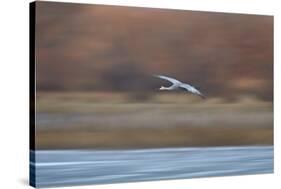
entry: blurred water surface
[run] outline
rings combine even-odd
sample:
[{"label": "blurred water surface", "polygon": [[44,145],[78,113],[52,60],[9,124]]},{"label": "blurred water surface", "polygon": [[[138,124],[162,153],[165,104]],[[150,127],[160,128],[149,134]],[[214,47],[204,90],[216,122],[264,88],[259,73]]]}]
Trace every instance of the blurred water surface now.
[{"label": "blurred water surface", "polygon": [[35,155],[36,164],[31,160],[31,170],[33,174],[36,169],[36,187],[43,187],[88,184],[97,184],[123,182],[143,181],[167,179],[177,179],[201,177],[248,174],[273,173],[273,146],[244,146],[242,147],[211,147],[189,148],[169,148],[149,149],[127,150],[42,150],[32,151]]}]

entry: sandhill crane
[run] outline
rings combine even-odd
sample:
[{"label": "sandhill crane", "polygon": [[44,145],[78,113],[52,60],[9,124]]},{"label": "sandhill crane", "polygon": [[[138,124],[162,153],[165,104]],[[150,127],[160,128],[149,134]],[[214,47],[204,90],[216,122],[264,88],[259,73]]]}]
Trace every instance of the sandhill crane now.
[{"label": "sandhill crane", "polygon": [[173,90],[182,89],[187,91],[193,94],[200,96],[201,98],[205,98],[205,97],[199,90],[192,86],[188,84],[181,82],[177,80],[176,79],[161,75],[154,75],[155,77],[166,80],[172,83],[172,85],[168,87],[161,86],[159,89],[160,90]]}]

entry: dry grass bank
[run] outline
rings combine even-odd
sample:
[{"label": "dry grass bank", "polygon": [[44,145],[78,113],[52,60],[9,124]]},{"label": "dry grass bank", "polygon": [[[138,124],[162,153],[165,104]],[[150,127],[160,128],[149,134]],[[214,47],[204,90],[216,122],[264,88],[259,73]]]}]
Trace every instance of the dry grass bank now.
[{"label": "dry grass bank", "polygon": [[222,146],[245,145],[269,145],[273,144],[273,130],[270,128],[260,128],[256,129],[248,128],[197,128],[191,127],[193,128],[176,128],[154,129],[144,128],[146,129],[119,129],[107,131],[93,131],[67,130],[56,130],[40,132],[36,135],[37,148],[42,149],[60,149],[83,148],[147,148],[166,147],[211,146]]},{"label": "dry grass bank", "polygon": [[155,95],[150,100],[144,101],[131,101],[125,94],[91,93],[40,93],[37,99],[37,131],[36,140],[38,149],[85,148],[143,148],[166,147],[191,146],[210,146],[233,145],[268,145],[273,144],[273,115],[271,102],[265,102],[252,98],[241,98],[234,102],[227,102],[222,99],[208,99],[204,101],[195,97],[179,94],[168,94],[164,93]]}]

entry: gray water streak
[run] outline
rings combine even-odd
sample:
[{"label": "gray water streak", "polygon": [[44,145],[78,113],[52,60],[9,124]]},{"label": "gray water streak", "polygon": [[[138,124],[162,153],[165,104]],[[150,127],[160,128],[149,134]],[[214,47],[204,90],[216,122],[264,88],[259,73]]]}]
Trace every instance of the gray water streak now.
[{"label": "gray water streak", "polygon": [[36,176],[37,186],[41,187],[70,185],[87,184],[95,184],[140,181],[168,179],[177,179],[201,177],[214,176],[221,176],[245,174],[273,173],[273,146],[248,146],[246,147],[212,147],[190,148],[173,148],[151,149],[129,150],[42,150],[36,151],[36,163],[31,162],[31,167],[36,167]]}]

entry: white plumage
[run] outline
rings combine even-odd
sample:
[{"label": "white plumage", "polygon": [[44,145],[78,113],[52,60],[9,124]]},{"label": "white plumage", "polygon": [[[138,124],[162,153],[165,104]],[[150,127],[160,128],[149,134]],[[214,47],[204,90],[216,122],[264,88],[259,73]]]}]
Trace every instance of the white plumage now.
[{"label": "white plumage", "polygon": [[190,85],[177,80],[176,79],[161,75],[154,75],[155,77],[166,80],[172,83],[172,85],[168,87],[161,86],[159,89],[162,90],[170,90],[183,89],[191,93],[199,96],[203,98],[205,98],[205,96],[198,90],[194,87]]}]

